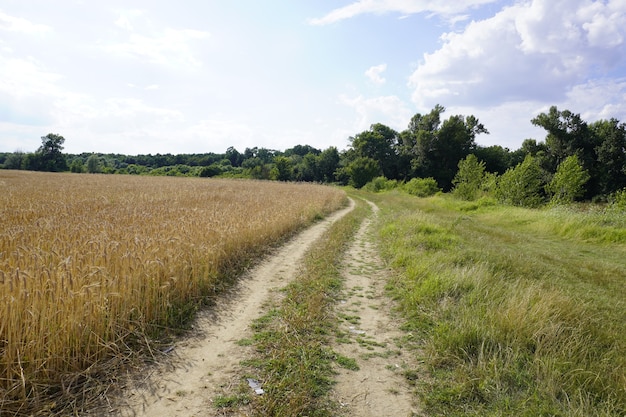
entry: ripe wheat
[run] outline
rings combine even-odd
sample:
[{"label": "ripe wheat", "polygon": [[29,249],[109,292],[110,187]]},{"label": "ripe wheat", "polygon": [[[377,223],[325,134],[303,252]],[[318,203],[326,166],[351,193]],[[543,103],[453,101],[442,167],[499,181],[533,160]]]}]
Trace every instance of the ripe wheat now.
[{"label": "ripe wheat", "polygon": [[100,370],[104,364],[132,354],[134,346],[158,335],[158,329],[177,325],[186,312],[220,286],[220,279],[244,259],[249,260],[296,229],[339,207],[346,198],[339,189],[314,185],[250,181],[38,173],[0,171],[0,408],[40,409],[47,406],[43,399],[58,391],[68,391],[67,381],[76,381],[70,377]]}]

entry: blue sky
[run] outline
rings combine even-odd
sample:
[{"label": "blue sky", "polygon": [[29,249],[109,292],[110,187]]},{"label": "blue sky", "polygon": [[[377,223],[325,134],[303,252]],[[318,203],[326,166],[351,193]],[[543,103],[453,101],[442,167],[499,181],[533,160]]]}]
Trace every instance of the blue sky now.
[{"label": "blue sky", "polygon": [[613,117],[626,122],[626,0],[549,0],[363,0],[359,1],[201,0],[162,1],[4,0],[0,2],[0,151],[35,151],[48,132],[65,136],[65,152],[160,153],[224,152],[231,145],[241,151],[253,146],[282,150],[304,143],[323,149],[331,146],[346,149],[349,138],[379,121],[401,132],[413,114],[429,112],[437,103],[447,108],[444,118],[454,114],[476,115],[492,134],[478,136],[477,143],[517,149],[525,138],[545,139],[545,132],[531,125],[530,119],[553,105],[579,113],[588,121]]}]

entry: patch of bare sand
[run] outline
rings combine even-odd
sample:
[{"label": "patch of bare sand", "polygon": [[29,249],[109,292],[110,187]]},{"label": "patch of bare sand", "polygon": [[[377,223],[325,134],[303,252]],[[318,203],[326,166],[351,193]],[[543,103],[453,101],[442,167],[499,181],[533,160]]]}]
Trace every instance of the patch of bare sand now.
[{"label": "patch of bare sand", "polygon": [[[416,416],[421,415],[410,386],[402,375],[404,369],[412,367],[414,360],[410,353],[404,351],[396,345],[396,340],[404,334],[398,329],[398,320],[394,320],[390,300],[384,295],[387,272],[369,236],[371,221],[368,217],[363,223],[345,257],[343,271],[345,294],[344,298],[337,306],[337,312],[341,320],[340,329],[346,336],[339,339],[334,349],[339,354],[355,359],[360,369],[356,371],[339,368],[338,382],[334,389],[335,399],[340,403],[342,415],[363,417],[372,416]],[[368,202],[372,207],[374,217],[379,209],[374,203]]]},{"label": "patch of bare sand", "polygon": [[263,306],[274,291],[287,285],[295,276],[305,253],[330,225],[351,210],[355,204],[351,201],[350,206],[331,215],[322,221],[305,230],[248,273],[231,293],[232,297],[211,310],[200,313],[195,326],[195,334],[174,345],[171,361],[151,369],[142,381],[133,383],[119,403],[113,406],[103,414],[124,416],[175,417],[210,416],[220,415],[213,405],[212,400],[222,387],[242,377],[233,374],[239,369],[240,360],[245,359],[246,352],[236,342],[252,335],[249,326],[253,320],[262,315]]}]

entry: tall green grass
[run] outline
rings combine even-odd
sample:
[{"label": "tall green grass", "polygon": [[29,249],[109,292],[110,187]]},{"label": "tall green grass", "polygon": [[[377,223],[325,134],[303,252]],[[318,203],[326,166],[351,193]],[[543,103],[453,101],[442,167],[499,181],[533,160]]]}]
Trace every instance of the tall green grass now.
[{"label": "tall green grass", "polygon": [[499,206],[490,202],[462,203],[445,196],[420,199],[396,193],[369,196],[381,207],[379,230],[383,255],[399,273],[389,287],[399,302],[406,318],[405,327],[422,346],[421,352],[430,375],[421,387],[422,400],[431,415],[600,416],[626,416],[626,240],[624,236],[624,212],[563,209],[532,210]]}]

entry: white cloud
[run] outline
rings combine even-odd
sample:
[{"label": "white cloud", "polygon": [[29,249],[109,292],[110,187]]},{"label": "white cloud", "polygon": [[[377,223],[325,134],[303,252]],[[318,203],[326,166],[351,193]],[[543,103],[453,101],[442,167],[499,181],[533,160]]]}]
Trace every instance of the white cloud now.
[{"label": "white cloud", "polygon": [[582,118],[589,122],[595,121],[601,119],[606,119],[615,118],[622,121],[626,120],[626,78],[610,80],[606,79],[600,80],[592,80],[575,86],[567,93],[567,98],[559,107],[566,108],[575,113],[580,113]]},{"label": "white cloud", "polygon": [[352,98],[342,94],[339,98],[342,103],[354,109],[357,116],[353,123],[352,131],[363,131],[368,129],[373,123],[381,123],[398,130],[403,130],[408,123],[412,115],[410,110],[402,100],[396,96],[383,96],[366,98],[361,95]]},{"label": "white cloud", "polygon": [[455,16],[471,8],[486,4],[495,2],[497,0],[450,0],[446,1],[434,0],[360,0],[346,6],[339,8],[333,10],[321,18],[310,19],[310,23],[314,25],[322,25],[329,24],[354,17],[359,15],[372,13],[377,14],[382,14],[392,12],[400,13],[404,15],[427,12],[440,15],[449,16]]},{"label": "white cloud", "polygon": [[144,16],[145,12],[141,10],[124,10],[119,12],[119,18],[113,23],[117,26],[128,31],[135,31],[135,22],[139,18]]},{"label": "white cloud", "polygon": [[384,78],[380,75],[386,70],[387,66],[386,64],[382,64],[374,66],[373,66],[368,69],[365,73],[365,74],[370,80],[371,81],[376,84],[383,84],[386,82],[385,78]]},{"label": "white cloud", "polygon": [[[624,6],[619,6],[617,0],[599,4],[591,13],[586,0],[535,0],[528,2],[522,2],[506,8],[489,19],[472,22],[460,33],[446,33],[441,36],[443,44],[440,49],[430,54],[425,54],[422,62],[411,76],[409,85],[413,90],[413,100],[423,109],[438,103],[455,103],[459,105],[492,106],[502,102],[521,101],[558,102],[564,100],[568,91],[575,85],[582,82],[596,71],[609,71],[619,63],[624,63],[626,55],[623,39],[626,31]],[[611,34],[612,43],[598,45],[598,39],[604,36],[593,30],[599,23],[608,21],[612,23],[603,25],[604,31]]]},{"label": "white cloud", "polygon": [[146,61],[153,64],[171,66],[181,68],[196,68],[202,65],[201,61],[197,56],[193,43],[211,38],[209,32],[192,29],[181,29],[163,28],[151,20],[145,11],[133,9],[120,11],[118,19],[113,23],[123,30],[123,41],[105,45],[103,49],[115,55],[135,58],[141,61]]},{"label": "white cloud", "polygon": [[189,29],[178,30],[167,28],[160,33],[153,35],[146,35],[135,33],[130,33],[126,41],[106,46],[105,50],[114,54],[118,55],[131,57],[146,61],[150,63],[161,65],[173,66],[181,68],[195,68],[199,67],[203,64],[190,44],[194,41],[207,39],[211,35],[207,32]]},{"label": "white cloud", "polygon": [[18,17],[11,16],[5,13],[0,10],[0,30],[4,30],[8,31],[25,33],[32,34],[43,34],[50,31],[52,29],[49,26],[41,24],[33,23],[26,19]]}]

